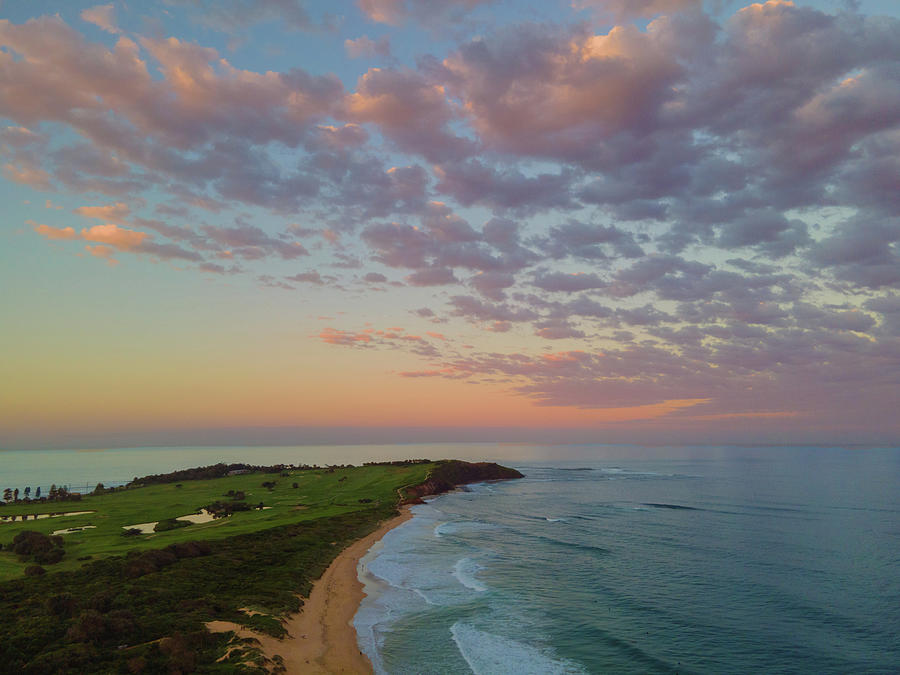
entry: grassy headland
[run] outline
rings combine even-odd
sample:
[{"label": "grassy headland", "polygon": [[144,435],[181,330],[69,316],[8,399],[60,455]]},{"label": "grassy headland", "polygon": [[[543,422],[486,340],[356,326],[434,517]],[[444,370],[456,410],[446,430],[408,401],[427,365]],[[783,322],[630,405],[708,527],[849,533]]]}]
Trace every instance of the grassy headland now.
[{"label": "grassy headland", "polygon": [[[17,515],[69,511],[91,511],[83,515],[11,522],[0,526],[0,590],[0,661],[17,673],[94,672],[258,672],[278,666],[263,659],[251,644],[228,644],[231,636],[206,632],[204,623],[216,619],[233,621],[276,636],[283,632],[281,617],[300,608],[300,600],[341,549],[377,528],[378,523],[394,514],[400,502],[476,480],[516,477],[503,467],[452,462],[402,463],[337,468],[255,472],[212,479],[138,482],[131,487],[62,504],[9,504],[0,513]],[[62,528],[93,527],[63,535],[65,555],[59,563],[44,566],[45,575],[23,576],[30,563],[10,550],[16,535],[25,530],[49,534]],[[127,526],[185,516],[217,502],[270,508],[232,511],[227,517],[146,534],[123,535]]]}]

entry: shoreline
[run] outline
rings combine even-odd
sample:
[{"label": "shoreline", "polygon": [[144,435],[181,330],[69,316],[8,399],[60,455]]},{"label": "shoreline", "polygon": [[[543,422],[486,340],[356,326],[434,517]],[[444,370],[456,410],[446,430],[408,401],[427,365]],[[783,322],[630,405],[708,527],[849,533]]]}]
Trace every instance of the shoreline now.
[{"label": "shoreline", "polygon": [[232,622],[220,621],[209,622],[206,627],[213,632],[234,631],[239,638],[256,638],[266,658],[272,660],[276,655],[281,657],[286,673],[322,674],[343,673],[374,673],[369,659],[359,648],[356,630],[352,622],[365,595],[362,584],[358,578],[357,567],[360,560],[387,532],[413,517],[409,505],[404,505],[400,514],[382,523],[375,531],[352,543],[340,552],[319,579],[314,582],[309,597],[305,598],[300,612],[290,616],[284,622],[288,635],[282,639],[256,633]]}]

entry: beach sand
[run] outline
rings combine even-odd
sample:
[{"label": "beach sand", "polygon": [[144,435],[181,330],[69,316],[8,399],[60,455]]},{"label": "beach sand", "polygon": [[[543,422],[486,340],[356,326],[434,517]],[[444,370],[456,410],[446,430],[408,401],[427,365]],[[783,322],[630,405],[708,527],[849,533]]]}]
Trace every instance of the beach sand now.
[{"label": "beach sand", "polygon": [[413,517],[408,507],[403,507],[400,515],[385,522],[375,531],[344,549],[314,584],[309,598],[305,600],[301,611],[285,621],[288,637],[281,639],[255,633],[231,622],[219,621],[210,622],[206,626],[213,632],[235,631],[240,638],[257,638],[266,657],[281,656],[287,673],[320,674],[351,673],[372,673],[372,666],[368,658],[359,650],[356,631],[352,621],[365,594],[357,575],[357,566],[361,557],[391,529]]}]

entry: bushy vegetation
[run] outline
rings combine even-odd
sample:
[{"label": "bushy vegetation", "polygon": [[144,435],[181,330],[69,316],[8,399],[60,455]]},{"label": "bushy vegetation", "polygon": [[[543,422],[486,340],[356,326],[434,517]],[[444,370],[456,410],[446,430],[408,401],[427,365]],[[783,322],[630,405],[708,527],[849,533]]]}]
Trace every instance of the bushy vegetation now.
[{"label": "bushy vegetation", "polygon": [[64,556],[63,539],[59,536],[50,536],[36,531],[24,530],[15,535],[9,548],[22,561],[34,562],[44,565],[59,563]]},{"label": "bushy vegetation", "polygon": [[0,503],[0,507],[8,505],[31,504],[44,504],[49,502],[80,501],[82,494],[69,492],[68,487],[52,485],[48,493],[42,496],[40,487],[37,488],[33,498],[31,495],[30,488],[26,487],[20,494],[20,489],[5,488],[3,492],[3,499]]},{"label": "bushy vegetation", "polygon": [[136,477],[127,485],[130,487],[155,484],[174,483],[183,481],[212,479],[244,473],[271,473],[284,474],[288,471],[301,471],[318,469],[318,467],[307,465],[282,464],[266,466],[241,463],[218,463],[218,464],[175,471],[167,473]]},{"label": "bushy vegetation", "polygon": [[253,508],[259,508],[259,505],[253,506],[245,501],[231,501],[227,502],[219,500],[203,507],[216,518],[226,517],[236,512],[245,511],[249,511]]},{"label": "bushy vegetation", "polygon": [[[0,624],[0,654],[5,672],[24,673],[195,672],[262,672],[253,665],[215,665],[222,653],[229,636],[207,634],[203,623],[216,619],[238,621],[277,635],[284,629],[272,617],[299,610],[297,592],[307,596],[313,580],[319,577],[340,548],[376,528],[378,521],[391,514],[393,507],[310,521],[212,542],[190,542],[91,563],[76,571],[22,578],[0,584],[0,608],[5,618]],[[238,609],[249,606],[265,613],[251,622]]]}]

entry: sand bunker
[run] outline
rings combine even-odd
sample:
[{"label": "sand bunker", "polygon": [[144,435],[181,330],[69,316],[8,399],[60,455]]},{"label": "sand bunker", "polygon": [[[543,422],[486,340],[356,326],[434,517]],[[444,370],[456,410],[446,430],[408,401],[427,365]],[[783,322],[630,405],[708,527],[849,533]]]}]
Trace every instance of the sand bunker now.
[{"label": "sand bunker", "polygon": [[[210,522],[215,519],[214,515],[205,509],[201,509],[200,513],[190,514],[184,516],[176,517],[176,520],[189,522],[193,524],[200,524]],[[150,534],[154,533],[154,529],[159,521],[141,523],[127,526],[123,526],[123,530],[136,529],[140,530],[142,534]]]},{"label": "sand bunker", "polygon": [[82,531],[88,529],[96,529],[96,526],[90,525],[85,525],[87,526],[76,527],[58,530],[52,532],[52,536],[69,534]]},{"label": "sand bunker", "polygon": [[214,515],[205,509],[201,509],[200,513],[196,514],[191,514],[175,518],[176,520],[185,521],[195,524],[200,524],[213,521],[214,519]]},{"label": "sand bunker", "polygon": [[0,516],[0,523],[15,522],[21,522],[33,520],[40,520],[49,518],[64,517],[90,514],[96,512],[92,510],[90,511],[80,511],[53,513],[29,514],[20,515],[18,514]]}]

